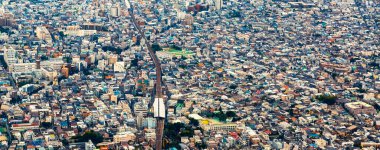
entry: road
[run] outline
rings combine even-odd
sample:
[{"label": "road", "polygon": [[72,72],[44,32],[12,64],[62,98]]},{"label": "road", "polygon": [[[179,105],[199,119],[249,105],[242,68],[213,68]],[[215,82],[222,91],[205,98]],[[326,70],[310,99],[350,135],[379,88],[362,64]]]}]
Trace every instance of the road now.
[{"label": "road", "polygon": [[[156,69],[156,73],[155,92],[155,98],[163,98],[162,93],[162,71],[161,64],[158,58],[151,47],[151,45],[149,39],[148,41],[144,33],[141,29],[137,22],[134,14],[133,9],[129,11],[133,23],[138,32],[142,37],[145,41],[146,46],[149,54],[154,63]],[[156,128],[156,142],[155,149],[157,150],[161,150],[162,148],[162,142],[164,126],[164,118],[162,118],[158,117],[156,123],[157,121]],[[131,7],[132,8],[133,8],[132,4]]]}]

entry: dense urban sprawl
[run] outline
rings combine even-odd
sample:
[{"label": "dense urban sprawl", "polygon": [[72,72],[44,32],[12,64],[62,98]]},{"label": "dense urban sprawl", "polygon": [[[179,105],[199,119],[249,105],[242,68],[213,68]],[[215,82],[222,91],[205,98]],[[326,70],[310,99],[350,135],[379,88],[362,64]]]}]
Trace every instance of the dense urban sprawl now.
[{"label": "dense urban sprawl", "polygon": [[[380,2],[376,0],[309,0],[299,1],[277,0],[55,0],[0,0],[0,149],[25,149],[29,150],[78,149],[92,150],[97,149],[153,149],[156,141],[156,119],[154,113],[156,67],[148,51],[148,44],[161,62],[162,74],[162,92],[166,107],[163,140],[163,149],[273,149],[293,150],[314,149],[380,149],[380,29]],[[147,40],[136,30],[136,24],[142,31]],[[132,11],[136,21],[131,17]]]}]

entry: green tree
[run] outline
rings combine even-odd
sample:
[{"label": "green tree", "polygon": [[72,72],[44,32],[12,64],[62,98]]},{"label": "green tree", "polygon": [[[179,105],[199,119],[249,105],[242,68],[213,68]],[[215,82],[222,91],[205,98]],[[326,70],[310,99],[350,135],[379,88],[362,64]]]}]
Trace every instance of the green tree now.
[{"label": "green tree", "polygon": [[72,57],[65,57],[63,58],[64,62],[68,63],[72,63]]},{"label": "green tree", "polygon": [[64,36],[65,38],[65,35],[63,31],[60,31],[59,34],[59,36],[63,38]]},{"label": "green tree", "polygon": [[196,143],[195,146],[200,149],[206,149],[207,147],[207,145],[203,142],[199,143]]},{"label": "green tree", "polygon": [[96,146],[99,143],[103,142],[103,137],[100,133],[96,132],[95,133],[92,129],[91,131],[84,132],[86,133],[82,135],[78,135],[71,138],[77,141],[75,142],[88,142],[90,139]]},{"label": "green tree", "polygon": [[197,127],[198,125],[199,127],[199,121],[195,119],[191,118],[189,118],[190,122],[189,124]]},{"label": "green tree", "polygon": [[175,50],[181,50],[181,48],[180,47],[175,45],[172,45],[169,47]]},{"label": "green tree", "polygon": [[123,50],[122,49],[118,47],[108,46],[103,46],[102,49],[104,51],[108,51],[115,52],[117,54],[121,54],[121,53]]},{"label": "green tree", "polygon": [[50,58],[48,56],[44,55],[42,57],[41,55],[41,60],[44,61],[48,60]]},{"label": "green tree", "polygon": [[218,117],[219,119],[219,121],[225,122],[227,118],[227,116],[223,113],[219,113]]},{"label": "green tree", "polygon": [[16,104],[21,103],[22,99],[18,96],[15,97],[10,100],[10,104]]},{"label": "green tree", "polygon": [[170,123],[166,125],[164,129],[164,136],[170,141],[166,148],[167,149],[171,147],[179,147],[180,140],[181,138],[179,132],[180,134],[181,129],[185,127],[186,126],[182,123],[173,123],[175,124]]},{"label": "green tree", "polygon": [[234,122],[238,121],[242,119],[241,117],[234,117],[232,120],[232,122]]},{"label": "green tree", "polygon": [[153,43],[151,47],[152,47],[152,50],[156,52],[156,51],[160,51],[163,49],[158,45],[160,44],[154,43]]},{"label": "green tree", "polygon": [[232,111],[227,111],[226,114],[226,116],[230,118],[231,117],[236,117],[236,113]]},{"label": "green tree", "polygon": [[41,125],[41,127],[46,128],[44,129],[51,128],[52,124],[49,122],[42,122]]},{"label": "green tree", "polygon": [[247,74],[246,79],[249,81],[253,80],[253,76],[252,75],[248,75]]},{"label": "green tree", "polygon": [[219,107],[219,112],[222,113],[223,113],[222,107]]},{"label": "green tree", "polygon": [[231,89],[236,89],[238,86],[236,84],[232,84],[228,87]]},{"label": "green tree", "polygon": [[181,55],[181,59],[184,60],[188,59],[185,57],[186,56]]},{"label": "green tree", "polygon": [[185,129],[183,129],[180,133],[181,136],[193,137],[194,133],[194,130],[190,127],[185,127]]},{"label": "green tree", "polygon": [[8,117],[7,113],[3,112],[2,111],[0,118],[8,118]]},{"label": "green tree", "polygon": [[181,68],[186,69],[187,67],[187,65],[181,64],[177,65]]},{"label": "green tree", "polygon": [[316,96],[316,99],[320,101],[329,105],[332,105],[336,103],[337,97],[338,96],[330,95],[318,95],[320,96]]},{"label": "green tree", "polygon": [[63,138],[62,143],[64,146],[65,146],[69,144],[68,140],[64,139]]}]

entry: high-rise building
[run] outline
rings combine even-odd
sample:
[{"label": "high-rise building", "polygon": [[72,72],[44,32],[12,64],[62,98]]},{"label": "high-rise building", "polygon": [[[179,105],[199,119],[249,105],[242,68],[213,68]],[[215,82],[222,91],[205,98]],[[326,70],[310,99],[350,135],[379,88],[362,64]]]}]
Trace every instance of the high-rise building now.
[{"label": "high-rise building", "polygon": [[148,118],[144,118],[143,123],[143,127],[150,129],[156,128],[156,119],[152,117],[146,117]]},{"label": "high-rise building", "polygon": [[119,4],[117,4],[113,6],[110,8],[110,11],[111,17],[117,17],[121,16],[122,11],[121,13],[121,8]]},{"label": "high-rise building", "polygon": [[143,118],[144,120],[143,114],[144,113],[140,112],[137,114],[136,120],[137,118],[136,124],[137,122],[137,127],[138,129],[142,129],[143,125]]},{"label": "high-rise building", "polygon": [[120,11],[119,7],[111,7],[111,16],[114,17],[118,17],[120,15]]},{"label": "high-rise building", "polygon": [[223,5],[223,0],[215,0],[215,4],[216,10],[220,10]]},{"label": "high-rise building", "polygon": [[131,6],[129,2],[129,0],[125,0],[125,4],[128,10],[129,8],[130,10]]}]

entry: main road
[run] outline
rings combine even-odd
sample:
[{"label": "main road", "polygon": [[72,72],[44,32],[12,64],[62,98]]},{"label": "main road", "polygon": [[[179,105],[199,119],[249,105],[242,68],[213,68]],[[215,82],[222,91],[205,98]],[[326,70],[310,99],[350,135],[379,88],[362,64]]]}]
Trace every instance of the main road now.
[{"label": "main road", "polygon": [[[156,70],[155,94],[155,98],[158,100],[163,100],[162,89],[162,73],[161,64],[158,58],[152,48],[149,39],[148,41],[145,35],[145,34],[140,27],[137,22],[135,16],[133,12],[133,7],[131,4],[131,9],[129,9],[129,12],[133,23],[138,32],[142,37],[145,41],[145,44],[148,50],[148,52],[150,56],[154,63]],[[157,117],[156,126],[156,136],[155,149],[157,150],[161,150],[162,148],[162,142],[164,126],[164,118],[160,117]],[[164,110],[165,112],[165,107]]]}]

